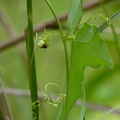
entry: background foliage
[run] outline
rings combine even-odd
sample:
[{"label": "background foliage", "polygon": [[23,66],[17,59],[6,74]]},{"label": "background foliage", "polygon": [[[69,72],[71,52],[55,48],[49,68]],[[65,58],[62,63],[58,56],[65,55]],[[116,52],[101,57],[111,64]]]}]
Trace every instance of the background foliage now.
[{"label": "background foliage", "polygon": [[[85,71],[85,86],[87,97],[87,101],[94,104],[106,106],[112,108],[120,105],[120,61],[119,55],[117,52],[114,40],[113,34],[110,27],[106,28],[101,34],[101,35],[105,40],[106,43],[115,67],[114,70],[110,70],[102,66],[97,70],[92,68],[87,67]],[[50,46],[46,49],[41,49],[37,48],[36,53],[36,63],[38,82],[38,88],[40,91],[44,91],[44,88],[47,83],[53,82],[58,84],[62,88],[64,88],[65,74],[65,64],[63,46],[59,36],[55,36],[52,40]],[[10,47],[1,51],[0,52],[0,79],[4,85],[5,89],[12,89],[12,92],[17,91],[16,89],[27,90],[29,89],[28,84],[27,78],[26,63],[26,56],[25,41],[20,42],[20,43]],[[0,21],[0,43],[7,42],[8,39],[18,35],[24,32],[24,28],[25,28],[27,24],[26,11],[26,1],[16,0],[11,0],[8,5],[8,0],[0,0],[0,16],[2,16],[7,23],[7,29],[4,25],[2,21]],[[16,95],[7,95],[11,111],[15,120],[19,120],[23,119],[27,120],[31,119],[31,105],[29,97],[20,96]],[[44,0],[33,0],[34,22],[34,27],[39,25],[48,20],[52,18],[52,15],[49,9]],[[54,108],[53,106],[46,104],[46,102],[41,102],[40,112],[40,116],[42,120],[53,120],[55,119],[58,108]],[[70,0],[64,1],[66,0],[51,0],[51,4],[52,4],[57,14],[60,15],[68,11],[70,6],[71,2]],[[86,120],[94,120],[92,119],[98,120],[105,114],[105,110],[95,110],[95,106],[92,106],[93,109],[87,109],[86,116]],[[110,17],[119,10],[120,2],[119,0],[112,0],[106,3],[105,5]],[[95,15],[101,13],[106,16],[100,5],[87,11],[84,11],[84,16],[83,14],[82,23],[89,19],[90,15]],[[77,120],[80,113],[80,107],[75,106],[72,110],[69,116],[69,120]],[[116,32],[120,43],[120,17],[118,17],[113,23]],[[120,116],[114,113],[109,115],[105,120],[116,120],[120,119]],[[50,93],[56,95],[60,92],[56,88],[56,87],[51,86],[49,89]],[[99,26],[103,21],[101,18],[96,20],[97,21],[93,20],[89,23],[93,24],[93,23]],[[83,4],[90,3],[95,0],[83,0]],[[66,32],[66,21],[63,22],[64,29]],[[39,36],[41,36],[44,34],[40,31]]]}]

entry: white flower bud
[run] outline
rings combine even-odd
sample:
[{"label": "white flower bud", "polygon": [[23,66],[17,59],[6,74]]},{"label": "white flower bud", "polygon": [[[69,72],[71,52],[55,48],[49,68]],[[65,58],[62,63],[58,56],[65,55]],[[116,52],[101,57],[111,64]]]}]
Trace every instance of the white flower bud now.
[{"label": "white flower bud", "polygon": [[42,48],[45,43],[43,40],[40,40],[37,45],[38,45],[38,47]]}]

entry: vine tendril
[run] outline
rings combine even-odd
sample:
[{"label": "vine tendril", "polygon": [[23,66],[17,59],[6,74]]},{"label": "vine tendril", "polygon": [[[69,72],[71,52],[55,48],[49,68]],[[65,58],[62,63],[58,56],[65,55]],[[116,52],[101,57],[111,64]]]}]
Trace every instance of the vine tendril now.
[{"label": "vine tendril", "polygon": [[[44,96],[44,100],[46,100],[48,104],[50,104],[54,106],[55,107],[59,107],[57,106],[61,103],[62,99],[67,95],[63,94],[63,91],[57,84],[53,83],[48,83],[45,87],[46,94],[44,93],[41,94]],[[48,87],[49,85],[53,85],[57,87],[60,91],[61,92],[57,98],[54,98],[50,99],[50,95],[48,91]]]},{"label": "vine tendril", "polygon": [[[98,16],[102,17],[102,19],[104,19],[107,23],[109,26],[111,23],[111,22],[110,18],[106,17],[101,14],[96,14],[98,15],[91,15],[91,16],[86,22],[79,24],[81,25],[76,26],[69,30],[65,37],[65,40],[76,40],[71,38],[74,36],[69,36],[70,32],[74,29],[83,25],[86,23],[90,22],[92,19],[96,19],[95,20],[99,17]],[[72,39],[69,39],[70,38]]]},{"label": "vine tendril", "polygon": [[37,101],[33,102],[32,105],[32,113],[34,117],[33,116],[32,120],[36,120],[36,115],[33,111],[34,108],[35,110],[35,108],[40,106],[40,103],[38,99]]}]

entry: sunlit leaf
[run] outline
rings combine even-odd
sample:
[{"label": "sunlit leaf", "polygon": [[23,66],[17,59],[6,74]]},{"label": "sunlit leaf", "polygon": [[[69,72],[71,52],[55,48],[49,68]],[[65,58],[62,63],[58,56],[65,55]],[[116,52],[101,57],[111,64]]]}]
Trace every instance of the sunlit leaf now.
[{"label": "sunlit leaf", "polygon": [[100,65],[104,65],[104,66],[112,69],[113,67],[113,65],[109,56],[108,52],[106,48],[106,46],[103,40],[99,35],[96,26],[91,26],[87,24],[83,24],[85,25],[78,31],[76,38],[76,40],[72,42],[71,54],[70,61],[69,78],[68,78],[66,94],[67,95],[66,98],[63,108],[62,115],[63,115],[67,116],[64,118],[66,119],[71,109],[79,97],[80,97],[81,93],[82,82],[84,78],[84,70],[86,66],[89,66],[95,68],[99,68]]}]

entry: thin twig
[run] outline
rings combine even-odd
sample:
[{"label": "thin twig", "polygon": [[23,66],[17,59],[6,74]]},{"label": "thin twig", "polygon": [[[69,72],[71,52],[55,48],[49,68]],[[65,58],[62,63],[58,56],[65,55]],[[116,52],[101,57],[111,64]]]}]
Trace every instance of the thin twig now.
[{"label": "thin twig", "polygon": [[11,27],[11,23],[9,19],[9,18],[6,17],[5,14],[4,10],[1,8],[0,9],[0,21],[2,26],[4,27],[7,32],[6,32],[10,37],[14,37],[15,33],[13,31],[13,27]]},{"label": "thin twig", "polygon": [[[21,97],[30,97],[30,92],[26,90],[15,89],[11,88],[12,89],[5,89],[4,87],[4,90],[5,94],[10,95],[12,95],[18,97],[18,96]],[[108,106],[98,104],[87,102],[86,105],[88,109],[101,111],[105,111],[105,112],[110,110],[111,109],[113,108],[111,107],[106,107]],[[41,93],[43,92],[37,92],[39,93],[38,96],[40,101],[43,101],[44,99],[44,95],[43,97]],[[78,100],[76,104],[75,105],[75,106],[80,107],[82,105],[82,101],[80,100]],[[113,113],[117,115],[120,115],[120,110],[116,110],[111,113]],[[49,99],[56,98],[56,96],[55,95],[51,95],[51,98]],[[0,94],[2,94],[2,91],[0,87]]]},{"label": "thin twig", "polygon": [[[17,36],[8,40],[5,40],[8,42],[4,42],[0,44],[0,52],[4,50],[9,47],[10,47],[19,43],[23,40],[25,39],[25,35],[23,34],[21,34]],[[57,26],[55,19],[50,19],[52,20],[49,20],[39,25],[34,29],[34,33],[39,32],[40,32],[45,28],[56,28],[57,27],[56,24]],[[94,1],[89,3],[88,3],[83,6],[83,10],[86,11],[96,7],[100,4],[99,3],[98,1]],[[68,15],[68,13],[64,13],[63,15],[59,16],[59,19],[61,22],[66,20]],[[103,0],[103,2],[107,3],[106,2],[114,1],[112,0]]]},{"label": "thin twig", "polygon": [[4,92],[4,89],[3,89],[1,81],[0,82],[0,89],[1,87],[0,94],[1,92],[0,97],[0,107],[2,114],[2,120],[13,120],[9,107],[8,102],[6,98],[6,96]]}]

